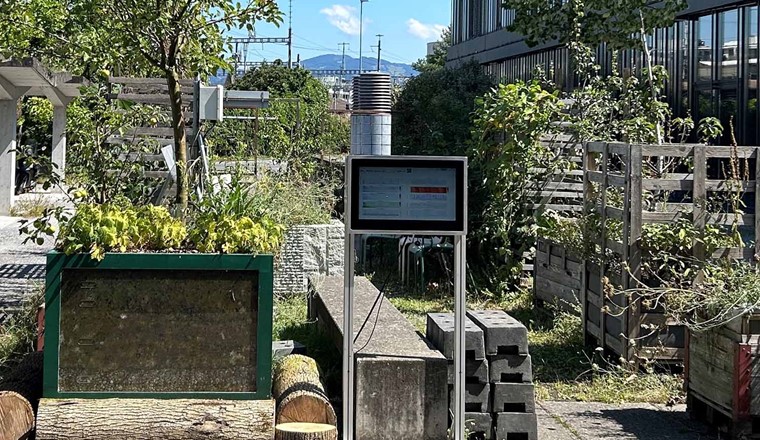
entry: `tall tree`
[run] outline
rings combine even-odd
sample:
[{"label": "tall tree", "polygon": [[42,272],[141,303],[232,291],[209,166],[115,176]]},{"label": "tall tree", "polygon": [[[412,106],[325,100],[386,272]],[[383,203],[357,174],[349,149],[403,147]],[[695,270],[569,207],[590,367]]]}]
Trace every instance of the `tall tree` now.
[{"label": "tall tree", "polygon": [[101,0],[104,8],[113,18],[114,25],[111,32],[128,47],[138,52],[147,64],[159,70],[166,78],[170,98],[177,167],[177,204],[184,213],[188,203],[187,144],[180,78],[197,72],[207,73],[228,65],[223,58],[225,47],[221,32],[222,27],[229,31],[232,27],[252,29],[255,21],[263,20],[279,24],[281,20],[281,14],[274,0],[252,0],[246,5],[230,0]]},{"label": "tall tree", "polygon": [[[557,41],[568,46],[577,53],[588,47],[594,47],[602,43],[607,43],[610,49],[639,49],[644,55],[651,97],[655,101],[659,101],[656,80],[653,73],[651,50],[647,36],[652,34],[655,29],[671,26],[675,20],[676,14],[687,6],[686,0],[664,0],[656,2],[649,0],[504,0],[504,7],[515,9],[515,20],[508,30],[525,35],[527,44],[532,45],[550,41]],[[657,136],[661,143],[663,139],[662,129],[658,123]]]},{"label": "tall tree", "polygon": [[188,204],[187,143],[180,78],[198,73],[203,75],[228,66],[224,58],[227,46],[221,31],[236,28],[252,30],[256,20],[279,24],[282,19],[275,0],[250,0],[245,4],[231,0],[72,0],[65,2],[53,0],[8,0],[0,5],[0,56],[39,56],[55,64],[94,77],[100,72],[115,69],[123,74],[134,71],[156,73],[166,77],[170,98],[177,167],[177,204],[183,213]]},{"label": "tall tree", "polygon": [[412,67],[420,73],[429,72],[444,68],[446,61],[449,47],[452,45],[452,37],[451,28],[447,27],[442,33],[440,38],[434,45],[433,52],[420,59],[412,64]]}]

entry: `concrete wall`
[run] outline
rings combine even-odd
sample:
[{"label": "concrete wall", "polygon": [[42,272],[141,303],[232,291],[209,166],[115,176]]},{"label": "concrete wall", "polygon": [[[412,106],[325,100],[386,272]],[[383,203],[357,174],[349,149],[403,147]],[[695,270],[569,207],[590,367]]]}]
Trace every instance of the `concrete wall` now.
[{"label": "concrete wall", "polygon": [[336,220],[329,224],[301,226],[292,227],[286,232],[285,239],[279,256],[275,263],[274,282],[274,294],[279,295],[307,292],[308,284],[308,276],[313,275],[321,275],[330,276],[343,274],[344,248],[344,224]]}]

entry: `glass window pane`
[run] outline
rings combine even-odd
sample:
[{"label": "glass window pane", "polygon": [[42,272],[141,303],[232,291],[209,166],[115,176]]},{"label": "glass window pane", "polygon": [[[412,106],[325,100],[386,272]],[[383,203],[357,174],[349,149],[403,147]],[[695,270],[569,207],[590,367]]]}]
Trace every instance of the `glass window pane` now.
[{"label": "glass window pane", "polygon": [[682,114],[685,114],[686,109],[689,109],[689,94],[691,79],[691,70],[690,66],[692,42],[691,21],[685,21],[679,24],[680,30],[679,36],[680,62],[679,82],[680,90],[680,102]]},{"label": "glass window pane", "polygon": [[720,38],[718,55],[720,59],[718,75],[718,79],[733,79],[737,78],[738,70],[738,11],[737,9],[725,12],[719,14]]},{"label": "glass window pane", "polygon": [[748,29],[746,33],[747,37],[746,51],[747,67],[747,108],[745,120],[745,128],[743,132],[745,145],[757,145],[758,113],[758,89],[757,91],[758,80],[758,7],[752,7],[747,9],[747,19]]},{"label": "glass window pane", "polygon": [[712,25],[713,22],[711,14],[707,16],[701,17],[697,20],[697,28],[696,32],[697,40],[697,81],[710,81],[712,78],[712,38],[713,34]]}]

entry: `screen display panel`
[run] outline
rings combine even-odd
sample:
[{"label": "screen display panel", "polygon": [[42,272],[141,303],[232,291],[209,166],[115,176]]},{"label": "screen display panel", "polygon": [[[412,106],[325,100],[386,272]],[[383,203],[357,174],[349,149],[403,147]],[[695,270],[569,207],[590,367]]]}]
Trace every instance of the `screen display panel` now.
[{"label": "screen display panel", "polygon": [[466,192],[465,182],[466,158],[406,158],[402,156],[355,157],[350,160],[351,184],[351,230],[413,232],[420,231],[463,232],[465,228],[465,219],[464,208]]}]

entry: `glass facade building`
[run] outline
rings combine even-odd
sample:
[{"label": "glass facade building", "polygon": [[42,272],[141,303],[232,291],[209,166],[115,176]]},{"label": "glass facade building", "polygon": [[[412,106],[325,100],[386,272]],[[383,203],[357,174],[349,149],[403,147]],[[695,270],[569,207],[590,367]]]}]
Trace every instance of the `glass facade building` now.
[{"label": "glass facade building", "polygon": [[[760,32],[758,16],[759,0],[738,2],[693,0],[672,27],[658,30],[649,37],[654,62],[665,67],[668,71],[667,98],[675,114],[683,116],[690,114],[696,120],[710,116],[718,117],[727,129],[729,120],[733,119],[737,140],[741,145],[758,145],[760,141],[758,129],[758,36]],[[449,53],[449,62],[454,63],[474,58],[490,72],[506,82],[529,79],[537,67],[542,68],[558,86],[565,90],[571,90],[576,84],[567,49],[556,44],[546,44],[533,48],[527,47],[520,36],[503,30],[514,18],[514,12],[501,7],[501,0],[453,0],[452,47]],[[640,74],[644,61],[641,51],[630,50],[618,52],[617,62],[623,74]],[[597,61],[606,73],[612,72],[613,63],[612,53],[602,45],[597,50]],[[721,143],[728,144],[728,133]]]}]

